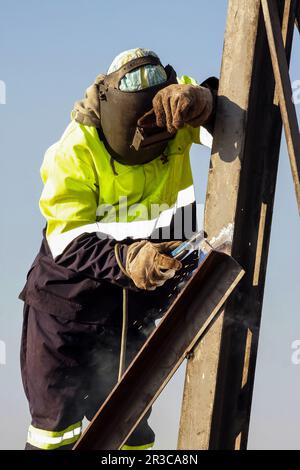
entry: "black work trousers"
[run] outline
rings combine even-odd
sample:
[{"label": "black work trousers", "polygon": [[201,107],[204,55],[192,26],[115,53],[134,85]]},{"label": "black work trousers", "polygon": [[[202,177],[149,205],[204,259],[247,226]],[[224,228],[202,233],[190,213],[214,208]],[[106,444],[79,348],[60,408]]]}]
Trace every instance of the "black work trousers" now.
[{"label": "black work trousers", "polygon": [[[80,435],[78,429],[84,417],[91,420],[117,381],[120,349],[121,326],[107,326],[93,322],[74,321],[39,311],[25,303],[21,351],[21,369],[24,388],[29,404],[32,420],[30,433],[31,437],[27,442],[26,449],[67,449],[72,447]],[[147,422],[149,411],[126,443],[127,448],[150,448],[154,441],[154,433]],[[126,363],[129,364],[147,338],[142,330],[132,324],[128,330]],[[71,434],[76,431],[76,435]]]}]

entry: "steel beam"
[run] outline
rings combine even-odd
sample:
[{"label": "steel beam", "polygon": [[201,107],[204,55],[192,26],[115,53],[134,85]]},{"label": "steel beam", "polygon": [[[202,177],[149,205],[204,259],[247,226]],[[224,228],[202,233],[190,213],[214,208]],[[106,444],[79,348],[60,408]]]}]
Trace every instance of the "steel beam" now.
[{"label": "steel beam", "polygon": [[119,449],[123,444],[158,396],[204,332],[214,320],[222,306],[242,277],[245,271],[228,255],[212,251],[207,257],[188,282],[175,302],[170,308],[159,325],[154,331],[98,412],[83,435],[74,447],[75,450],[110,450]]},{"label": "steel beam", "polygon": [[[281,30],[277,5],[273,1],[267,0],[262,0],[262,5],[273,68],[281,113],[284,126],[292,174],[294,182],[299,214],[300,212],[300,135],[295,106],[293,100],[293,93],[290,79],[289,72]],[[295,15],[295,10],[291,10],[290,15]],[[291,0],[286,3],[291,3]]]},{"label": "steel beam", "polygon": [[[247,442],[253,386],[269,244],[282,129],[282,122],[279,107],[274,103],[275,83],[260,0],[230,0],[228,10],[218,102],[217,116],[209,174],[205,212],[205,228],[209,238],[216,236],[223,227],[234,226],[231,253],[245,269],[246,274],[215,323],[196,349],[193,357],[188,361],[178,444],[178,449],[246,449]],[[289,63],[294,26],[289,14],[286,41],[287,60]],[[278,4],[281,20],[285,9],[284,1],[274,0]]]}]

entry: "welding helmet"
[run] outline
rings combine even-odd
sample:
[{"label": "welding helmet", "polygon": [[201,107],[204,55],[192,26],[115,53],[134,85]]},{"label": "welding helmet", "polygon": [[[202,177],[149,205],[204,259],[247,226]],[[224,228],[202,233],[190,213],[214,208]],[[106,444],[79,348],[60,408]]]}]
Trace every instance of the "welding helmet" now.
[{"label": "welding helmet", "polygon": [[[100,111],[101,126],[100,133],[107,150],[114,159],[120,163],[128,165],[132,165],[145,164],[162,155],[170,139],[175,136],[169,135],[163,139],[155,139],[155,129],[151,130],[152,136],[147,146],[139,146],[133,145],[134,140],[137,129],[137,122],[144,114],[152,109],[152,101],[154,97],[161,89],[177,82],[176,74],[173,68],[169,65],[163,67],[158,57],[149,51],[149,53],[141,57],[137,57],[127,62],[111,72],[111,67],[106,75],[102,76],[99,85]],[[130,74],[139,68],[148,66],[159,66],[160,70],[164,71],[163,77],[158,84],[152,85],[151,82],[145,87],[138,89],[134,87],[126,86],[126,77],[130,77]]]}]

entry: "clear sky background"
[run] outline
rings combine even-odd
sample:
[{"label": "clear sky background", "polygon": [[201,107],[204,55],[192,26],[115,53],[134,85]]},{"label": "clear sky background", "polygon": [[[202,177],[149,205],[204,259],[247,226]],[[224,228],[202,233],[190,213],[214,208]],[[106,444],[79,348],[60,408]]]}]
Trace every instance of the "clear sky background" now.
[{"label": "clear sky background", "polygon": [[[66,0],[0,0],[0,79],[6,83],[7,90],[6,105],[0,104],[1,205],[0,338],[6,345],[6,365],[0,365],[0,449],[21,449],[24,445],[29,419],[29,414],[20,379],[19,364],[19,348],[22,317],[22,303],[16,299],[23,285],[26,273],[39,247],[44,222],[39,212],[38,201],[42,189],[39,172],[45,149],[59,138],[68,123],[74,101],[82,97],[85,89],[99,72],[105,72],[116,54],[123,50],[135,47],[148,47],[157,52],[163,62],[172,64],[179,75],[188,74],[200,81],[211,75],[219,75],[227,8],[227,0],[190,0],[186,2],[176,0],[143,2],[138,1]],[[300,419],[299,397],[300,383],[300,365],[294,365],[291,360],[293,341],[300,339],[299,275],[300,256],[299,251],[300,228],[286,148],[283,140],[280,164],[260,341],[249,441],[249,449],[300,449],[299,425]],[[160,397],[153,411],[152,424],[157,434],[157,449],[175,449],[176,445],[184,372],[183,366]],[[192,162],[198,201],[204,203],[209,157],[208,149],[195,146],[192,151]],[[300,79],[299,73],[300,41],[296,32],[292,70],[292,80]]]}]

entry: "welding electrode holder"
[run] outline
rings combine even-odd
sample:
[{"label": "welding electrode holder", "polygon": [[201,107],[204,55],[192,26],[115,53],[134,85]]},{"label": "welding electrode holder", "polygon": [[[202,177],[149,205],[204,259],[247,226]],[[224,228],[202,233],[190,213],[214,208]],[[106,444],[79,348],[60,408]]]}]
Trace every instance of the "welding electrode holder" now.
[{"label": "welding electrode holder", "polygon": [[147,148],[153,145],[165,143],[169,141],[174,138],[174,133],[169,133],[166,128],[161,128],[155,125],[148,127],[142,127],[137,125],[131,146],[131,148],[137,151],[143,148]]}]

